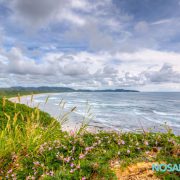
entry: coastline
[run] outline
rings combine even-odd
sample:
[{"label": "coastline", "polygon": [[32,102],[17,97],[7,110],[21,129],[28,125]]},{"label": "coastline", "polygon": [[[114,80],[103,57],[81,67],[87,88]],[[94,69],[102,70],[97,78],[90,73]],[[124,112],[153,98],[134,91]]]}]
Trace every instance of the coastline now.
[{"label": "coastline", "polygon": [[[33,102],[30,104],[28,104],[28,99],[30,100],[32,96],[32,95],[28,94],[30,95],[24,95],[20,96],[20,103],[19,101],[19,97],[17,96],[9,98],[7,99],[10,101],[14,103],[18,103],[23,104],[31,108],[36,107],[37,104],[32,104]],[[82,124],[74,122],[68,120],[68,121],[61,125],[63,131],[71,132],[72,131],[76,131],[80,129]],[[96,133],[101,129],[94,127],[87,127],[87,131],[92,133]],[[33,97],[43,94],[43,95],[47,95],[47,97],[51,95],[52,94],[56,94],[54,93],[36,93],[38,94],[33,94]],[[51,115],[49,116],[51,116],[59,122],[57,118],[58,117],[55,117]],[[44,109],[41,109],[41,111],[44,111]],[[45,112],[49,114],[46,110]]]},{"label": "coastline", "polygon": [[[60,102],[62,98],[67,100],[66,101],[66,110],[62,112],[72,111],[71,110],[72,107],[73,109],[73,104],[70,102],[74,102],[75,99],[77,103],[74,103],[77,107],[73,113],[70,113],[71,119],[70,117],[66,123],[62,126],[65,131],[75,130],[80,128],[84,114],[84,110],[86,107],[82,108],[80,103],[77,102],[86,102],[84,101],[86,97],[92,97],[92,96],[81,94],[77,94],[69,93],[64,95],[66,96],[59,95],[57,95],[62,93],[58,93],[50,92],[48,93],[43,93],[33,94],[33,98],[34,102],[33,101],[31,102],[32,95],[31,94],[27,95],[24,95],[20,96],[21,101],[20,103],[26,105],[30,107],[35,107],[38,105],[41,110],[50,114],[53,118],[58,119],[61,112],[61,106],[59,110],[59,102]],[[153,121],[154,117],[155,116],[150,117],[150,121],[148,115],[148,113],[146,118],[142,119],[142,121],[141,122],[136,119],[140,117],[140,113],[143,113],[143,111],[135,111],[131,108],[131,112],[125,110],[125,113],[129,115],[130,113],[130,116],[133,112],[136,117],[133,117],[134,121],[134,126],[129,120],[132,120],[128,115],[126,120],[128,124],[128,120],[129,121],[129,122],[128,126],[122,122],[122,118],[119,118],[117,129],[113,124],[108,126],[108,124],[104,123],[106,120],[110,120],[111,123],[111,119],[106,119],[106,117],[103,113],[107,114],[106,113],[103,109],[100,114],[96,114],[100,117],[105,117],[105,119],[101,121],[101,119],[92,119],[87,129],[92,132],[96,132],[99,130],[114,131],[121,132],[134,132],[138,131],[141,132],[145,131],[160,132],[167,132],[167,128],[172,128],[173,132],[177,135],[179,134],[177,128],[179,126],[174,126],[170,124],[167,125],[163,122],[165,122],[165,120],[161,123],[162,117],[160,117],[160,119]],[[102,103],[104,104],[110,103],[110,106],[112,103],[108,101],[104,103],[107,100],[103,98],[101,102],[101,103],[97,104],[98,105],[98,109],[94,109],[98,111]],[[18,96],[15,96],[8,99],[12,102],[18,102]],[[118,105],[120,113],[120,114],[124,115],[121,112],[121,105],[119,108],[119,102],[115,107]],[[48,96],[50,103],[45,103],[46,99]],[[96,103],[96,101],[91,101],[92,105]],[[99,99],[100,94],[96,94],[99,96],[94,96]],[[109,117],[111,117],[111,112],[109,112]],[[121,96],[123,93],[119,96],[122,97],[124,96]],[[125,95],[124,97],[126,99],[127,99]],[[47,105],[43,105],[44,103]],[[161,103],[160,101],[157,102]],[[148,120],[146,120],[147,117]],[[159,112],[161,111],[160,109]],[[164,118],[164,113],[163,116]],[[152,124],[149,123],[154,123]],[[167,127],[166,129],[165,126]],[[142,117],[143,118],[143,114]]]},{"label": "coastline", "polygon": [[[3,130],[1,135],[1,139],[0,156],[3,163],[0,164],[0,177],[17,177],[17,179],[30,179],[34,178],[40,179],[44,179],[44,177],[58,179],[82,179],[82,178],[95,180],[96,179],[121,179],[121,177],[125,177],[127,179],[133,178],[142,179],[148,177],[154,180],[161,179],[166,176],[171,177],[178,176],[179,175],[175,172],[170,173],[168,172],[157,174],[151,170],[153,164],[162,162],[166,164],[177,162],[179,137],[170,132],[164,133],[155,133],[147,132],[143,133],[131,132],[124,132],[120,133],[113,131],[102,131],[95,133],[87,131],[82,131],[78,132],[74,131],[63,131],[59,128],[58,123],[52,125],[49,120],[54,121],[47,113],[40,112],[41,114],[40,119],[33,118],[38,116],[38,111],[29,107],[17,103],[17,106],[7,100],[5,107],[1,98],[0,100],[1,112],[4,117],[3,121],[8,123]],[[11,116],[13,120],[7,122],[7,118]],[[17,117],[18,112],[22,112],[22,116]],[[9,100],[18,100],[16,96]],[[22,96],[24,100],[26,100],[27,96]],[[45,119],[45,124],[42,123]],[[31,95],[28,96],[30,99]]]}]

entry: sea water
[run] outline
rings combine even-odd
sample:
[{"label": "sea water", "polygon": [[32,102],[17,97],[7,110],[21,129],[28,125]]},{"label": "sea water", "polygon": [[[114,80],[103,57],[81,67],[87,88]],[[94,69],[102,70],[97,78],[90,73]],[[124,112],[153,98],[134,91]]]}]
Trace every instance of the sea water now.
[{"label": "sea water", "polygon": [[[91,127],[101,129],[110,129],[120,131],[135,131],[152,128],[152,131],[156,131],[158,130],[163,131],[165,130],[164,126],[165,124],[172,128],[176,134],[180,134],[180,93],[172,92],[157,92],[159,93],[141,92],[136,93],[134,92],[70,92],[66,93],[51,93],[46,105],[44,105],[47,95],[48,94],[40,94],[34,96],[34,105],[40,104],[40,108],[45,111],[49,113],[56,118],[66,112],[71,110],[74,107],[76,107],[75,111],[70,114],[69,118],[69,122],[76,124],[80,124],[87,115],[87,110],[90,106],[90,110],[89,114],[92,113],[93,118],[90,119],[89,126]],[[66,103],[63,111],[62,109],[62,104],[60,105],[61,99]],[[30,101],[30,98],[27,100]]]}]

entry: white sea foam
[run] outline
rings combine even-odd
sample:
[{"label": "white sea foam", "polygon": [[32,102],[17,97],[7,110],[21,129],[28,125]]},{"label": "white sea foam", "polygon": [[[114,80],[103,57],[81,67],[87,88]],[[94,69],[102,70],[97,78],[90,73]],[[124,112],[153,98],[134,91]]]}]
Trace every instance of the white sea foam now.
[{"label": "white sea foam", "polygon": [[155,110],[153,110],[153,113],[164,116],[167,116],[168,114],[164,112],[160,112]]},{"label": "white sea foam", "polygon": [[173,113],[167,112],[169,113],[164,112],[160,112],[160,111],[153,110],[153,114],[154,113],[158,115],[165,116],[180,116],[180,112],[179,114],[177,113]]}]

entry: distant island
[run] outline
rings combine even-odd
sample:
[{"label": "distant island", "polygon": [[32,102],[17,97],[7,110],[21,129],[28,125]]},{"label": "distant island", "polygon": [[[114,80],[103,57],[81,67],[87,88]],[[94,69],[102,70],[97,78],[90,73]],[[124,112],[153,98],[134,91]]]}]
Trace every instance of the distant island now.
[{"label": "distant island", "polygon": [[15,86],[17,87],[1,88],[0,89],[0,96],[7,95],[7,94],[14,95],[12,94],[17,95],[18,93],[21,94],[38,93],[50,93],[67,92],[140,92],[136,90],[119,89],[108,89],[98,90],[82,89],[77,89],[77,90],[72,88],[66,87],[51,87],[47,86],[33,87],[29,87]]}]

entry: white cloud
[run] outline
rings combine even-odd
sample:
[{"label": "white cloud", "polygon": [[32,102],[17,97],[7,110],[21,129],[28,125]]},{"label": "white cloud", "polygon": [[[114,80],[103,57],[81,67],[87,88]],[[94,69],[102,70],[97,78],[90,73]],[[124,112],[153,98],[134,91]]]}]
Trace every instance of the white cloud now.
[{"label": "white cloud", "polygon": [[118,59],[118,58],[126,61],[126,62],[130,61],[129,62],[137,64],[138,67],[140,65],[138,64],[146,65],[147,68],[147,65],[161,65],[165,63],[169,63],[173,65],[174,66],[176,70],[180,70],[180,53],[172,52],[160,51],[147,49],[143,49],[135,52],[125,53],[127,52],[122,53],[120,52],[116,54],[116,58]]},{"label": "white cloud", "polygon": [[[53,85],[61,85],[99,87],[149,87],[153,84],[163,87],[163,84],[167,84],[171,83],[171,87],[175,87],[179,90],[180,57],[178,40],[177,36],[180,28],[179,18],[159,19],[147,22],[145,18],[140,21],[122,10],[120,6],[116,7],[111,0],[98,1],[82,0],[14,0],[3,2],[12,10],[3,16],[5,21],[1,22],[0,34],[1,32],[0,43],[0,72],[1,84],[17,85],[16,83],[34,85],[43,85],[49,83]],[[76,47],[72,51],[68,50],[63,52],[61,48],[66,47],[71,48],[71,45]],[[172,39],[173,45],[167,46]],[[23,33],[30,30],[35,33]],[[169,48],[176,49],[176,51],[170,51]],[[36,50],[28,50],[29,47]],[[76,49],[79,45],[81,49]],[[164,48],[166,45],[169,49]]]},{"label": "white cloud", "polygon": [[[4,50],[0,57],[1,67],[1,82],[2,84],[6,83],[11,86],[17,84],[33,86],[50,84],[57,85],[82,87],[84,86],[101,88],[106,87],[117,88],[122,87],[131,88],[136,87],[141,88],[151,84],[162,84],[173,83],[175,87],[180,89],[180,69],[177,70],[177,66],[173,65],[173,63],[167,64],[168,57],[175,61],[179,58],[180,54],[169,52],[155,52],[151,50],[146,50],[141,52],[127,53],[114,53],[104,52],[92,53],[88,52],[72,53],[46,53],[39,62],[23,54],[22,50],[14,47],[8,52]],[[157,53],[157,56],[144,56],[149,53]],[[122,62],[118,64],[113,64],[114,60]],[[148,63],[149,68],[146,67]]]}]

